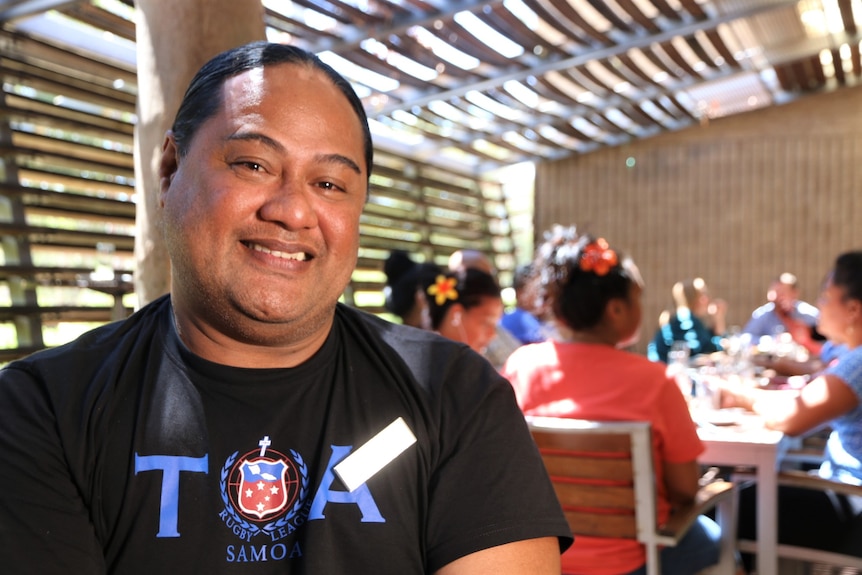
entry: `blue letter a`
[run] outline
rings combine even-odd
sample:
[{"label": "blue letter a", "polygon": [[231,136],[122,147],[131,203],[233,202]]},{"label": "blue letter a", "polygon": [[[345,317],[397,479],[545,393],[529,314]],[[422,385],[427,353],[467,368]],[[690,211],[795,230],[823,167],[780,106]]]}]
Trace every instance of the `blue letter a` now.
[{"label": "blue letter a", "polygon": [[385,523],[385,519],[381,515],[368,487],[364,483],[351,492],[345,491],[334,491],[330,489],[335,477],[332,467],[349,454],[353,446],[340,446],[332,445],[332,454],[322,480],[316,493],[309,512],[308,520],[324,519],[324,508],[328,502],[345,504],[350,503],[355,504],[359,507],[362,514],[361,522],[372,522]]}]

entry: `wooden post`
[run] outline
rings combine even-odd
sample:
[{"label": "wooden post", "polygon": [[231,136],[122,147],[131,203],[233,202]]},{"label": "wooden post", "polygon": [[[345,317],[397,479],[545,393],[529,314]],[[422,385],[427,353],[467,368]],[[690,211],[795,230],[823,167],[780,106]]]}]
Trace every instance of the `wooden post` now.
[{"label": "wooden post", "polygon": [[135,285],[140,306],[170,291],[170,263],[157,221],[157,205],[158,189],[157,166],[165,132],[169,128],[189,81],[202,64],[221,51],[252,41],[265,39],[264,9],[260,0],[137,0],[138,21],[136,27],[138,90],[138,122],[135,135],[135,163],[137,203],[135,256],[136,262]]},{"label": "wooden post", "polygon": [[[14,320],[17,342],[17,347],[38,349],[44,346],[41,314],[17,316]],[[6,236],[0,239],[0,250],[6,262],[28,266],[33,264],[30,248],[30,241],[25,233],[18,237]],[[12,305],[39,306],[35,286],[24,277],[13,278],[7,280]],[[0,194],[0,221],[16,224],[27,224],[24,206],[20,196]],[[13,157],[0,158],[0,182],[12,185],[19,185],[18,168]],[[13,148],[12,132],[7,118],[0,121],[0,145]],[[6,106],[5,94],[0,93],[0,105]]]}]

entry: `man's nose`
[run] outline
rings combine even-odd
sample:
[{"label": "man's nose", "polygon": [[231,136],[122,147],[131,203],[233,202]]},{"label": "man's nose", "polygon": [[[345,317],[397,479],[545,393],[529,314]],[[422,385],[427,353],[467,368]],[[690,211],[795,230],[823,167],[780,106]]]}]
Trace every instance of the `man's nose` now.
[{"label": "man's nose", "polygon": [[317,226],[317,217],[315,209],[313,190],[307,189],[302,183],[294,181],[285,181],[270,193],[259,210],[259,214],[262,219],[279,223],[288,229],[295,229],[312,228]]}]

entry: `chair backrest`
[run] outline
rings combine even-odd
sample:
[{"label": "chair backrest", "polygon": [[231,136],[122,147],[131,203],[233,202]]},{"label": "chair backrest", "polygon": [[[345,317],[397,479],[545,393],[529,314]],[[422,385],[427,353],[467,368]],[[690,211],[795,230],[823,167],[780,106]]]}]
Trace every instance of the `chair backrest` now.
[{"label": "chair backrest", "polygon": [[588,536],[635,539],[645,546],[647,575],[661,574],[659,546],[676,546],[700,514],[714,508],[722,532],[719,562],[707,571],[716,575],[730,575],[736,572],[735,544],[736,506],[735,488],[730,482],[713,482],[701,487],[691,504],[678,507],[672,517],[662,526],[657,525],[657,496],[650,422],[612,422],[527,416],[527,421],[574,535]]},{"label": "chair backrest", "polygon": [[571,529],[575,535],[636,539],[644,544],[657,543],[656,522],[656,492],[652,453],[650,424],[646,422],[604,422],[559,418],[528,417],[527,420]]}]

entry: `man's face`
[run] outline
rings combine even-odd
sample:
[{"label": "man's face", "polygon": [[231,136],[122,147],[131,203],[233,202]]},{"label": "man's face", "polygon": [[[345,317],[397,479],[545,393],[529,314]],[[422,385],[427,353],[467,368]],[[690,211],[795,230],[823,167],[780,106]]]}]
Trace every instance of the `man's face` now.
[{"label": "man's face", "polygon": [[796,289],[788,284],[777,283],[772,287],[773,295],[773,300],[777,308],[778,308],[783,312],[788,313],[792,311],[798,295]]},{"label": "man's face", "polygon": [[184,157],[178,158],[171,138],[166,143],[160,175],[165,237],[172,260],[173,280],[172,296],[178,315],[187,314],[197,328],[251,344],[288,342],[329,328],[335,302],[349,281],[357,259],[359,240],[359,220],[368,189],[361,123],[344,95],[318,70],[301,65],[281,64],[248,71],[227,80],[222,88],[221,110],[201,126]]}]

